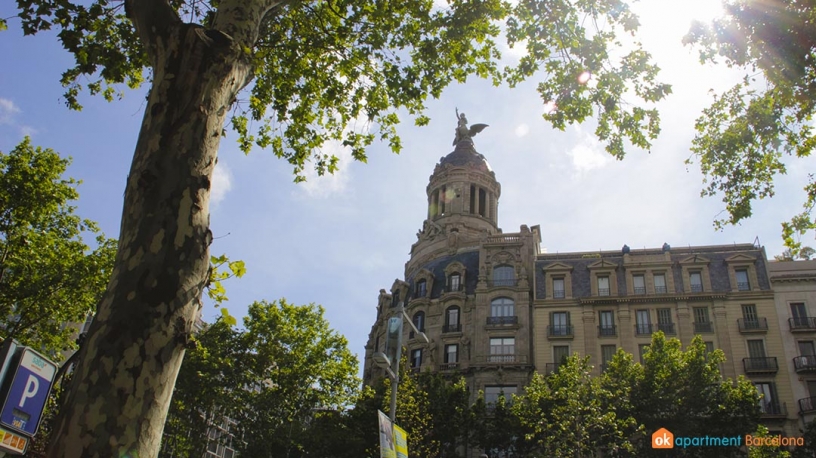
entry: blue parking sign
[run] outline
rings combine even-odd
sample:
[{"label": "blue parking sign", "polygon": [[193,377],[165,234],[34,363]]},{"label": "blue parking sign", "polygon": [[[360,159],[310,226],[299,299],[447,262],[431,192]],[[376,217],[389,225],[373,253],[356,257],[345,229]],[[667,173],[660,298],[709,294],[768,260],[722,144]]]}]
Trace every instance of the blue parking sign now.
[{"label": "blue parking sign", "polygon": [[29,348],[24,348],[18,365],[12,379],[0,416],[0,424],[22,433],[32,436],[36,433],[50,390],[56,370],[56,365]]}]

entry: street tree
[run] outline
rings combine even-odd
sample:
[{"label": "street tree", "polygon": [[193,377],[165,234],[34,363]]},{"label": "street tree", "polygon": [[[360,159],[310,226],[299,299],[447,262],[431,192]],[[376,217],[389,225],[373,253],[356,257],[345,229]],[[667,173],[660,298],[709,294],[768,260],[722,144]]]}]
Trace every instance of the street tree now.
[{"label": "street tree", "polygon": [[[446,86],[475,75],[516,84],[527,77],[539,79],[538,89],[546,104],[547,118],[558,128],[596,116],[598,136],[615,156],[622,157],[625,141],[646,148],[659,131],[658,114],[649,104],[664,97],[671,89],[656,80],[657,69],[638,45],[620,53],[611,53],[622,35],[635,33],[639,22],[623,0],[579,2],[564,0],[526,0],[513,4],[499,0],[469,1],[316,0],[307,2],[272,0],[169,1],[165,0],[73,1],[18,0],[18,22],[27,35],[54,28],[63,47],[74,56],[75,64],[61,75],[69,108],[80,109],[83,90],[112,100],[123,86],[151,85],[126,187],[119,243],[112,278],[99,305],[49,451],[50,457],[156,455],[173,386],[190,338],[199,297],[208,279],[209,215],[210,188],[219,144],[228,115],[245,152],[255,145],[266,148],[292,165],[298,182],[308,161],[321,173],[336,171],[339,159],[321,148],[332,140],[349,149],[354,160],[366,161],[365,148],[379,138],[397,152],[402,148],[395,127],[405,112],[419,125],[430,121],[423,113],[427,97],[439,97]],[[503,32],[510,45],[524,46],[527,54],[517,65],[503,69],[497,42]]]},{"label": "street tree", "polygon": [[[726,15],[708,25],[696,22],[683,41],[699,46],[701,63],[723,61],[726,65],[746,70],[743,80],[730,89],[716,96],[713,102],[696,121],[697,134],[692,143],[693,160],[698,161],[705,178],[704,196],[721,195],[728,215],[715,223],[719,226],[738,223],[752,214],[754,201],[775,195],[774,179],[797,161],[810,156],[816,143],[812,122],[816,109],[816,63],[812,51],[816,45],[815,1],[808,0],[728,0],[723,2]],[[811,173],[808,183],[804,184],[804,209],[783,225],[783,238],[795,256],[801,248],[799,236],[816,228],[812,213],[816,200],[816,181]]]},{"label": "street tree", "polygon": [[517,399],[513,406],[513,411],[523,427],[528,429],[525,439],[535,445],[537,456],[558,457],[573,457],[594,456],[598,450],[605,450],[605,456],[628,456],[634,448],[628,433],[635,428],[636,420],[623,409],[623,416],[617,405],[627,401],[618,390],[607,390],[608,384],[602,383],[602,378],[590,376],[589,358],[572,355],[563,362],[553,374],[545,376],[536,373],[522,396]]},{"label": "street tree", "polygon": [[281,299],[273,302],[260,301],[250,305],[242,334],[243,348],[247,358],[252,383],[236,391],[239,409],[233,417],[237,424],[236,434],[242,439],[234,445],[240,455],[256,457],[299,456],[309,438],[306,434],[308,423],[320,412],[340,411],[350,406],[356,397],[360,382],[356,376],[358,361],[347,346],[347,340],[329,327],[323,308],[314,304],[298,306]]},{"label": "street tree", "polygon": [[[113,265],[116,241],[105,237],[94,222],[75,215],[75,202],[79,197],[77,189],[80,182],[64,176],[70,161],[52,150],[33,146],[28,136],[8,154],[0,152],[0,337],[17,341],[41,351],[55,360],[62,359],[63,352],[74,349],[77,329],[65,323],[77,323],[81,325],[92,311],[105,290]],[[93,250],[83,239],[83,235],[94,237],[96,246]]]},{"label": "street tree", "polygon": [[[697,334],[684,351],[678,339],[666,339],[661,331],[653,336],[649,349],[645,354],[642,370],[629,371],[635,378],[626,377],[620,383],[633,383],[630,400],[633,416],[646,434],[636,443],[638,456],[648,457],[661,455],[662,450],[651,449],[650,434],[664,427],[676,435],[687,437],[702,436],[732,437],[746,435],[756,430],[760,413],[758,391],[750,381],[741,376],[735,381],[721,377],[719,366],[726,358],[720,349],[708,352],[702,338]],[[691,452],[695,457],[712,457],[741,456],[737,448],[709,448],[701,447]],[[628,370],[621,370],[616,374],[626,374]]]}]

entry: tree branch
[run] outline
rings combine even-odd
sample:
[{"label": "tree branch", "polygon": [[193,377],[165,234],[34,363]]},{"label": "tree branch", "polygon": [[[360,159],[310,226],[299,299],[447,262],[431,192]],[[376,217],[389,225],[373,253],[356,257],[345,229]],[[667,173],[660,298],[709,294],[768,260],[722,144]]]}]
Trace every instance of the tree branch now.
[{"label": "tree branch", "polygon": [[148,54],[151,64],[155,66],[158,53],[158,49],[160,39],[167,36],[172,27],[182,22],[176,11],[170,5],[167,0],[125,0],[125,9],[126,15],[133,23],[142,42]]},{"label": "tree branch", "polygon": [[267,14],[288,4],[297,2],[298,0],[225,0],[220,3],[213,24],[213,28],[231,37],[240,47],[253,48],[257,40],[261,24]]}]

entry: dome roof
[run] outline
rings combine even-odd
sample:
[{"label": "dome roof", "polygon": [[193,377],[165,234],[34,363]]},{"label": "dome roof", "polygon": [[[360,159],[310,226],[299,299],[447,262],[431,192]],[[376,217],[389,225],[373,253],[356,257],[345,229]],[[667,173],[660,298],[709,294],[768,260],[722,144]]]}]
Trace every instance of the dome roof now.
[{"label": "dome roof", "polygon": [[456,146],[455,150],[440,160],[439,166],[469,166],[485,172],[492,172],[492,169],[482,154],[478,153],[470,141],[460,141]]}]

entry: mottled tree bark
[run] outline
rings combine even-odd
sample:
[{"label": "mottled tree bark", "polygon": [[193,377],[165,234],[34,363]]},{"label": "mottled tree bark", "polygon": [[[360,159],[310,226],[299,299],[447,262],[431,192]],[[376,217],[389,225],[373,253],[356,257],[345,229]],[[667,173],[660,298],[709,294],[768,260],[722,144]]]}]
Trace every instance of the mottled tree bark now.
[{"label": "mottled tree bark", "polygon": [[[224,32],[182,22],[164,0],[127,0],[126,9],[145,46],[153,68],[153,82],[127,182],[118,250],[113,274],[81,352],[68,397],[50,442],[48,456],[69,458],[156,457],[167,412],[208,270],[210,184],[226,113],[238,93],[252,78],[249,57],[242,49],[252,48],[245,40],[254,34],[245,31],[239,42]],[[226,0],[220,4],[235,9],[246,6],[247,14],[234,14],[233,31],[258,30],[260,19],[271,6],[260,2]]]}]

